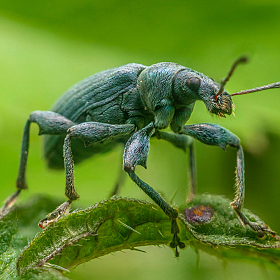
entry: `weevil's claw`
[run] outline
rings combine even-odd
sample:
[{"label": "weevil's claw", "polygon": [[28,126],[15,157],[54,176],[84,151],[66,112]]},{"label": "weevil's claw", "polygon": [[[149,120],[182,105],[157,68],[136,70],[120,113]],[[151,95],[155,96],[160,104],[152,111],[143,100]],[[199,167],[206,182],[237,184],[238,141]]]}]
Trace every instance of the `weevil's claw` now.
[{"label": "weevil's claw", "polygon": [[71,201],[70,200],[65,202],[55,209],[52,213],[48,214],[46,218],[42,219],[38,224],[42,229],[46,228],[48,225],[54,222],[59,219],[62,215],[66,214],[66,213],[68,210],[71,203]]},{"label": "weevil's claw", "polygon": [[[256,232],[259,238],[263,238],[264,237],[268,234],[269,234],[273,237],[278,238],[280,237],[276,236],[276,232],[269,229],[267,225],[263,224],[260,224],[255,222],[251,222],[240,210],[236,209],[233,207],[236,212],[239,219],[241,223],[244,227],[247,225],[249,225],[253,231],[254,230]],[[232,203],[230,204],[233,206]]]},{"label": "weevil's claw", "polygon": [[185,248],[186,246],[182,241],[181,243],[179,236],[176,234],[174,234],[172,240],[172,242],[170,242],[170,247],[174,249],[175,247],[175,257],[179,257],[179,254],[178,247],[181,249]]},{"label": "weevil's claw", "polygon": [[263,238],[266,234],[266,233],[271,235],[272,237],[276,237],[276,233],[277,232],[273,231],[266,226],[268,225],[262,224],[264,225],[260,225],[254,222],[249,222],[249,226],[254,230],[257,232],[259,238]]},{"label": "weevil's claw", "polygon": [[173,235],[172,242],[170,242],[170,247],[174,249],[175,247],[175,257],[179,257],[179,255],[178,246],[181,249],[185,248],[187,246],[182,242],[180,241],[180,237],[178,235],[179,231],[180,233],[179,227],[177,221],[177,219],[172,219],[171,224],[171,232]]}]

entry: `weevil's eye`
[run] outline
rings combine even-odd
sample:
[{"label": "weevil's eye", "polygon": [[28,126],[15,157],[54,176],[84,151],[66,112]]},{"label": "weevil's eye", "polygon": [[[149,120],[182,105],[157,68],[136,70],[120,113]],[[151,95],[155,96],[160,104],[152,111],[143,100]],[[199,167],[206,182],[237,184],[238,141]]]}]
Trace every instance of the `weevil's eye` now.
[{"label": "weevil's eye", "polygon": [[194,92],[198,92],[198,90],[200,86],[200,82],[201,82],[199,78],[195,77],[193,77],[189,79],[188,78],[187,83],[188,87]]}]

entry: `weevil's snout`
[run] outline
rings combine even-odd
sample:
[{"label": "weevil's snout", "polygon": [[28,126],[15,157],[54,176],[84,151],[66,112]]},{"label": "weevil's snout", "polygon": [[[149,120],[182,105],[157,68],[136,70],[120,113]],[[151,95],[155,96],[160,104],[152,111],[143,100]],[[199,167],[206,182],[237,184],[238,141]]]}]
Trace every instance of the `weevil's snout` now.
[{"label": "weevil's snout", "polygon": [[225,90],[223,93],[219,95],[214,97],[211,101],[208,109],[210,113],[212,113],[222,117],[225,117],[225,114],[230,115],[232,114],[233,110],[233,105],[231,97]]}]

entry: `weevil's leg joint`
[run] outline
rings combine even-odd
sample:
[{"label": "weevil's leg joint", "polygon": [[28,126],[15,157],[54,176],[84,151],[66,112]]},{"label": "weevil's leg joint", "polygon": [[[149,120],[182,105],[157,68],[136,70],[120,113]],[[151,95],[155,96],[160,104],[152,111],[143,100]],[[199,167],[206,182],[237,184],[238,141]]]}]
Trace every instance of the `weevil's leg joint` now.
[{"label": "weevil's leg joint", "polygon": [[127,142],[125,146],[123,158],[123,170],[129,173],[136,170],[137,165],[140,165],[147,169],[147,158],[149,151],[150,143],[150,139],[153,134],[155,131],[154,125],[155,124],[151,123],[150,124],[143,128],[144,129],[139,130],[132,135]]}]

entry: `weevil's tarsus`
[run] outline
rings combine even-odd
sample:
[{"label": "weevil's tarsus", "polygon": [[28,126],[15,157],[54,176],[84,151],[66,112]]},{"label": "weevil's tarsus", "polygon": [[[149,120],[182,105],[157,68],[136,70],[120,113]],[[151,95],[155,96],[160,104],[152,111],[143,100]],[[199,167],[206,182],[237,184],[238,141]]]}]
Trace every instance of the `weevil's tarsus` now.
[{"label": "weevil's tarsus", "polygon": [[226,84],[229,80],[237,66],[240,64],[248,62],[248,57],[244,56],[243,56],[239,58],[233,63],[233,64],[230,69],[230,70],[225,78],[222,79],[221,82],[219,90],[215,96],[216,101],[218,97],[218,96],[222,94],[224,90],[224,88]]},{"label": "weevil's tarsus", "polygon": [[240,210],[235,209],[233,205],[231,203],[231,205],[236,212],[237,216],[244,227],[247,225],[249,225],[251,229],[253,229],[257,234],[259,238],[261,238],[265,237],[266,234],[270,234],[273,237],[279,238],[280,237],[276,236],[276,232],[270,229],[268,229],[267,225],[263,224],[259,224],[255,222],[251,222]]},{"label": "weevil's tarsus", "polygon": [[176,258],[180,256],[179,255],[178,246],[180,249],[184,249],[186,247],[185,243],[181,242],[179,237],[178,234],[179,233],[174,233],[172,239],[172,241],[170,243],[170,247],[174,249],[175,249],[175,256]]},{"label": "weevil's tarsus", "polygon": [[275,82],[277,83],[274,83],[258,87],[246,90],[242,90],[242,91],[231,94],[231,96],[247,94],[247,93],[251,93],[265,90],[270,89],[276,88],[280,88],[280,82]]}]

